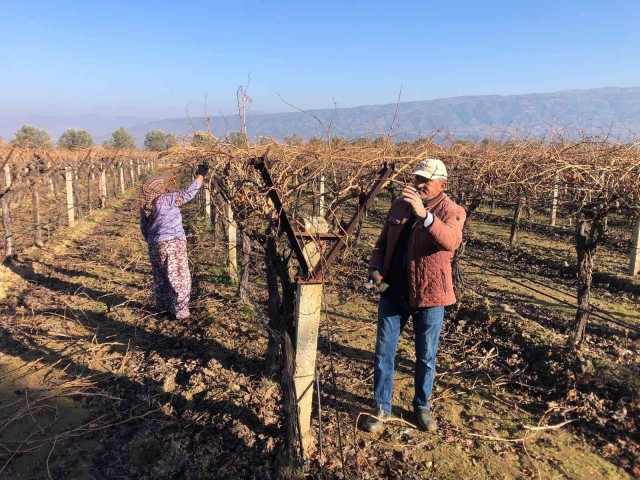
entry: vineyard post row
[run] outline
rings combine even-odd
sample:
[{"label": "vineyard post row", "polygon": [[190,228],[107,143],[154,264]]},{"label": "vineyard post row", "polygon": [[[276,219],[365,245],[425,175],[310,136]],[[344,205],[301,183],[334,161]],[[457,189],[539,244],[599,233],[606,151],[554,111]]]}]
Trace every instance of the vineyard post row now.
[{"label": "vineyard post row", "polygon": [[[627,271],[628,275],[633,276],[640,274],[640,234],[638,231],[640,227],[640,209],[629,208],[627,212],[618,212],[625,216],[633,225],[629,242],[628,268]],[[566,184],[562,195],[560,185],[554,184],[553,190],[550,194],[551,201],[535,205],[539,209],[549,209],[549,226],[553,227],[557,227],[557,223],[560,218],[558,212],[560,207],[563,202],[567,204],[571,202],[575,202],[575,192],[567,193],[568,188]],[[521,204],[520,197],[513,208],[514,212],[512,219],[512,233],[509,244],[513,246],[517,243],[517,233],[525,206],[529,209],[531,199],[527,198]],[[574,219],[579,216],[574,212],[569,214],[566,218],[569,227],[573,227],[577,230],[574,225]],[[495,197],[491,200],[489,213],[493,215],[495,206]],[[608,218],[605,218],[604,223],[606,226]]]},{"label": "vineyard post row", "polygon": [[[618,214],[623,216],[633,225],[628,243],[629,249],[627,274],[631,276],[639,275],[640,269],[640,208],[631,206],[632,207],[619,210]],[[546,202],[544,198],[540,199],[542,202],[532,206],[542,209],[549,209],[549,226],[557,227],[559,207],[564,203],[568,210],[572,209],[571,203],[577,202],[575,191],[569,191],[569,186],[565,184],[562,191],[559,184],[555,183],[550,194],[550,202]],[[513,208],[514,213],[511,224],[512,233],[509,244],[513,246],[517,243],[517,233],[520,221],[525,208],[530,208],[532,204],[531,198],[525,198],[523,202],[521,196]],[[579,217],[579,212],[569,210],[566,220],[569,227],[573,227],[579,236],[579,227],[574,226],[574,219]],[[489,214],[494,214],[495,198],[491,199]],[[607,227],[608,217],[603,220],[603,224]]]},{"label": "vineyard post row", "polygon": [[[98,170],[98,192],[99,208],[106,208],[109,197],[109,179],[113,185],[112,197],[116,197],[139,181],[142,173],[150,173],[155,170],[158,158],[157,153],[136,151],[109,151],[94,149],[85,151],[39,150],[9,148],[0,150],[0,160],[3,164],[4,180],[4,188],[0,191],[2,211],[2,223],[4,236],[4,262],[9,262],[15,253],[15,239],[33,231],[33,243],[39,247],[43,247],[43,230],[41,198],[38,188],[46,184],[53,199],[53,205],[58,216],[58,225],[71,227],[85,215],[82,209],[81,189],[85,191],[87,196],[86,204],[90,213],[93,208],[93,183],[96,177],[95,171]],[[23,201],[27,193],[31,193],[31,206],[33,213],[33,223],[19,231],[15,230],[12,209],[24,209]],[[60,202],[58,192],[59,177],[63,177],[65,194],[63,204],[67,214],[65,223],[60,216]],[[128,182],[125,182],[124,166],[129,165]],[[53,219],[47,224],[54,224]]]},{"label": "vineyard post row", "polygon": [[[292,189],[287,200],[289,211],[295,216],[299,209],[301,184],[312,190],[314,212],[318,213],[327,204],[326,218],[335,230],[340,222],[335,208],[344,204],[345,198],[363,191],[363,164],[371,167],[385,159],[406,165],[426,156],[442,158],[450,169],[449,189],[451,196],[467,210],[468,224],[473,221],[474,211],[489,198],[516,203],[510,240],[513,245],[517,241],[518,225],[523,212],[538,199],[547,206],[550,224],[556,223],[560,209],[575,226],[575,246],[578,258],[577,276],[579,281],[576,344],[583,338],[584,319],[581,312],[588,311],[588,301],[596,249],[607,240],[608,220],[614,212],[621,218],[631,219],[636,228],[631,240],[628,274],[638,274],[638,209],[640,205],[640,152],[636,143],[620,143],[608,138],[587,137],[577,140],[559,139],[551,144],[533,140],[472,144],[468,142],[454,142],[448,145],[425,142],[406,143],[379,148],[344,145],[339,148],[327,146],[285,146],[274,141],[268,146],[274,158],[279,158],[278,177],[282,189],[288,181]],[[228,200],[231,190],[234,195],[239,188],[247,193],[249,175],[241,165],[241,159],[260,155],[267,147],[263,145],[251,145],[242,149],[215,140],[211,147],[197,148],[182,152],[192,157],[215,156],[216,171],[224,172]],[[403,184],[410,183],[409,169],[393,185],[397,192]],[[236,242],[228,238],[230,259],[234,257]],[[226,219],[247,207],[236,204]],[[328,196],[323,191],[325,181],[329,181]],[[232,272],[237,268],[231,260],[229,264]]]}]

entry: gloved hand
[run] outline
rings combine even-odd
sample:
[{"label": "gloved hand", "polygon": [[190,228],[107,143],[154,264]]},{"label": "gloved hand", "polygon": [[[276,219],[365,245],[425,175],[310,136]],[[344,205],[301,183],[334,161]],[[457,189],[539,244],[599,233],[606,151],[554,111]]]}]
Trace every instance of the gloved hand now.
[{"label": "gloved hand", "polygon": [[373,288],[372,287],[373,292],[378,293],[382,293],[388,289],[389,285],[382,281],[383,277],[377,267],[369,267],[369,279],[372,284]]},{"label": "gloved hand", "polygon": [[376,284],[380,283],[382,279],[382,275],[377,267],[369,267],[369,280]]},{"label": "gloved hand", "polygon": [[207,162],[205,161],[202,162],[202,163],[198,165],[197,174],[199,175],[206,176],[209,171],[209,166]]},{"label": "gloved hand", "polygon": [[378,285],[377,283],[373,289],[373,292],[378,293],[382,293],[386,291],[389,287],[389,284],[388,284],[384,282],[380,282]]}]

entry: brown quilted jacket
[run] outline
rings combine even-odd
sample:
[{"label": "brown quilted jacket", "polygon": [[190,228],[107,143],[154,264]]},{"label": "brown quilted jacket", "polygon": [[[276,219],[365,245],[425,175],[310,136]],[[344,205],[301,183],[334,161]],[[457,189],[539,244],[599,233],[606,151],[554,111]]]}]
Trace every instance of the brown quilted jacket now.
[{"label": "brown quilted jacket", "polygon": [[[462,239],[462,231],[466,215],[465,210],[444,195],[428,208],[434,216],[434,221],[428,228],[424,228],[423,224],[419,219],[414,223],[410,237],[407,256],[409,281],[409,305],[414,308],[451,305],[456,302],[453,287],[451,264],[455,250],[460,246]],[[379,269],[384,277],[388,273],[393,252],[404,225],[410,217],[411,206],[400,198],[393,202],[381,233],[375,245],[369,264]]]}]

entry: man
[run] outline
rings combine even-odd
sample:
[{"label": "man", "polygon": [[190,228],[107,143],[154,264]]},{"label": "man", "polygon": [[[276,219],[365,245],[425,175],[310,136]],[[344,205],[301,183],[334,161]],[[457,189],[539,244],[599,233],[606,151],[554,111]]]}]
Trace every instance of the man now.
[{"label": "man", "polygon": [[369,431],[377,431],[391,414],[391,401],[393,386],[394,363],[398,339],[409,317],[412,317],[415,333],[415,348],[416,358],[414,384],[415,392],[413,403],[418,427],[422,430],[434,431],[438,426],[429,411],[429,401],[435,376],[435,361],[444,314],[444,307],[455,303],[451,266],[453,255],[462,241],[462,230],[466,216],[465,211],[448,198],[444,192],[447,186],[447,171],[443,161],[435,159],[425,159],[413,170],[414,186],[405,186],[400,197],[393,202],[381,233],[375,245],[369,264],[369,274],[377,292],[381,293],[378,309],[377,339],[374,366],[374,393],[376,412],[366,421],[364,428]]}]

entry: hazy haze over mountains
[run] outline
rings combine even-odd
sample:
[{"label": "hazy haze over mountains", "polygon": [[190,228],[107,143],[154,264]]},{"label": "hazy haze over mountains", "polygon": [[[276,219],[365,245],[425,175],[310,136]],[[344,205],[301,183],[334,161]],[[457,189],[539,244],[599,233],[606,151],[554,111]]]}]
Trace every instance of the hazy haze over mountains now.
[{"label": "hazy haze over mountains", "polygon": [[[452,133],[458,138],[477,139],[488,136],[499,136],[516,134],[542,136],[553,126],[557,128],[565,127],[573,134],[582,129],[589,133],[611,132],[616,135],[631,131],[640,133],[640,87],[620,88],[607,87],[588,90],[575,90],[546,93],[506,96],[492,95],[459,97],[400,103],[393,131],[397,139],[410,139],[431,134],[438,129]],[[389,132],[397,105],[389,104],[336,109],[311,110],[307,113],[295,112],[268,114],[247,114],[247,125],[250,136],[263,135],[281,139],[286,136],[296,134],[306,138],[316,135],[324,136],[324,130],[313,116],[321,120],[327,129],[331,125],[332,135],[343,135],[349,138],[372,137]],[[83,128],[89,131],[97,142],[104,140],[118,127],[123,126],[133,133],[141,147],[147,131],[156,130],[171,132],[181,137],[205,129],[204,118],[147,119],[139,117],[113,117],[84,115],[72,117],[0,116],[0,135],[8,141],[24,122],[48,130],[55,140],[66,128]],[[210,126],[214,135],[221,137],[230,132],[239,130],[238,115],[210,117]]]}]

